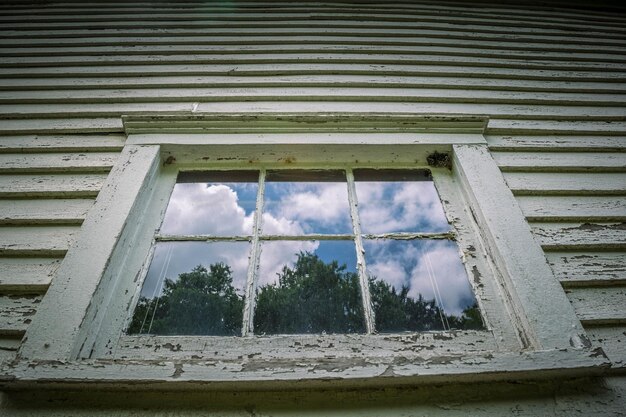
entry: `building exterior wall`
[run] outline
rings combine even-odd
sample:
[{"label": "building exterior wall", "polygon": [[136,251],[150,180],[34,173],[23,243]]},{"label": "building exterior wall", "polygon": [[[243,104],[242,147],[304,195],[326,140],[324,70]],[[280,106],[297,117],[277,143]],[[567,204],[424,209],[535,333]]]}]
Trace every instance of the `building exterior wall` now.
[{"label": "building exterior wall", "polygon": [[[378,112],[450,115],[488,115],[485,136],[494,157],[593,344],[602,348],[613,364],[605,377],[585,380],[470,386],[430,386],[389,391],[332,392],[333,404],[320,408],[326,397],[320,393],[244,394],[245,405],[231,392],[200,397],[187,393],[190,403],[234,414],[290,414],[303,403],[312,414],[437,415],[444,412],[533,415],[621,414],[626,398],[626,272],[626,13],[560,7],[417,2],[384,3],[198,2],[115,2],[3,3],[0,16],[0,328],[0,358],[8,362],[16,358],[21,338],[126,140],[121,116],[143,113]],[[85,394],[51,393],[52,402],[76,400],[76,409],[47,408],[29,392],[5,394],[1,401],[7,413],[81,415],[89,408]],[[113,403],[117,415],[138,414],[158,401],[148,394],[140,398],[122,394],[96,405],[101,415],[114,415],[104,409]],[[165,415],[202,414],[198,409],[183,409],[179,398],[171,406],[157,405]]]}]

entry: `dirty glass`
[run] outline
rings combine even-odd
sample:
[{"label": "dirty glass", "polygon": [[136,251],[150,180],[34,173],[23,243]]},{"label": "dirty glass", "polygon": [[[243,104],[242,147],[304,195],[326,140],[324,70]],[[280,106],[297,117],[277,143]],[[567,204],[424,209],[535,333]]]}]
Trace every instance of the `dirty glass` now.
[{"label": "dirty glass", "polygon": [[245,242],[162,242],[156,245],[153,256],[128,332],[130,334],[183,335],[214,335],[233,336],[241,334],[244,301],[243,296],[246,279],[250,244]]},{"label": "dirty glass", "polygon": [[418,170],[392,170],[358,169],[354,171],[355,184],[362,233],[376,234],[398,232],[445,232],[450,230],[440,199],[428,171]]},{"label": "dirty glass", "polygon": [[364,246],[371,297],[375,315],[376,329],[380,332],[444,330],[455,329],[482,329],[483,325],[474,295],[464,267],[460,259],[458,247],[455,242],[448,240],[420,239],[410,240],[377,239],[364,239]]},{"label": "dirty glass", "polygon": [[255,334],[351,333],[361,333],[365,331],[363,309],[356,264],[355,246],[353,241],[321,241],[272,241],[264,242],[261,249],[259,281],[256,297],[256,308],[254,318]]},{"label": "dirty glass", "polygon": [[350,218],[347,187],[344,171],[284,170],[282,171],[268,171],[265,186],[265,200],[263,218],[263,234],[288,235],[321,234],[348,234],[353,232]]},{"label": "dirty glass", "polygon": [[161,228],[161,233],[168,234],[183,235],[204,234],[216,236],[227,236],[248,235],[252,233],[253,222],[258,186],[258,171],[215,171],[213,172],[196,172],[182,173],[174,186]]}]

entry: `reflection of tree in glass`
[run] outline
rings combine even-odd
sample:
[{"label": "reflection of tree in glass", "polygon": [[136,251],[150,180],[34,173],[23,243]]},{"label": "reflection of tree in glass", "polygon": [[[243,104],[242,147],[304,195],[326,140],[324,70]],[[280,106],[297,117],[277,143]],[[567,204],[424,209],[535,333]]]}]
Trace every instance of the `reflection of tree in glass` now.
[{"label": "reflection of tree in glass", "polygon": [[277,283],[265,285],[259,289],[254,319],[256,334],[304,333],[348,333],[365,332],[364,319],[360,292],[358,274],[346,271],[346,265],[339,266],[337,260],[326,264],[316,255],[306,252],[300,252],[293,269],[284,265]]},{"label": "reflection of tree in glass", "polygon": [[200,265],[196,266],[191,272],[181,273],[176,281],[166,279],[162,296],[151,299],[141,297],[135,310],[133,318],[128,330],[128,334],[146,333],[162,335],[212,335],[233,336],[241,334],[243,310],[243,297],[237,294],[232,284],[232,276],[230,267],[222,263],[214,263],[208,269]]},{"label": "reflection of tree in glass", "polygon": [[[300,252],[293,268],[284,266],[277,282],[259,288],[254,320],[256,334],[339,333],[361,333],[365,331],[364,320],[358,274],[346,271],[346,265],[339,266],[337,261],[326,263],[316,255],[308,252]],[[244,301],[233,286],[230,266],[221,263],[211,264],[208,270],[200,265],[189,272],[180,274],[176,282],[166,278],[162,296],[151,299],[141,296],[128,330],[129,334],[147,333],[161,335],[208,335],[233,336],[241,334]],[[376,330],[385,332],[444,330],[442,321],[447,321],[451,329],[483,329],[483,323],[476,304],[465,309],[462,316],[445,315],[433,300],[424,300],[421,295],[416,299],[407,296],[409,289],[405,286],[398,291],[387,283],[374,277],[370,277],[370,289],[376,320]]]}]

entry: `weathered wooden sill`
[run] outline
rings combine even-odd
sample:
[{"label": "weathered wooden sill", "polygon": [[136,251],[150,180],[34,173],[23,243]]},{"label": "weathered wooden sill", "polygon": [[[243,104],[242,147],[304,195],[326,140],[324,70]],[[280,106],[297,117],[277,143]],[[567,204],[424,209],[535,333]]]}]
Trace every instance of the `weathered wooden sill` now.
[{"label": "weathered wooden sill", "polygon": [[66,361],[18,361],[4,366],[1,373],[0,388],[11,390],[50,388],[65,386],[90,389],[94,387],[113,388],[127,387],[138,390],[234,389],[261,390],[337,387],[346,388],[360,388],[445,383],[466,383],[529,379],[538,379],[602,375],[610,369],[610,363],[601,348],[593,349],[567,349],[513,353],[493,353],[440,356],[426,359],[418,355],[363,359],[335,358],[266,360],[241,356],[237,361],[226,361],[202,359],[168,360],[88,360]]}]

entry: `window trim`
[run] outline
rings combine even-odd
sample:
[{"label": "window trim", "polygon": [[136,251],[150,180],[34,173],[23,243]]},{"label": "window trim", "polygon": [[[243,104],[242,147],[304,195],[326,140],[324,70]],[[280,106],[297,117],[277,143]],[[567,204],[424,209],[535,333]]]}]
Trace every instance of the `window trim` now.
[{"label": "window trim", "polygon": [[[602,372],[609,362],[601,351],[592,349],[569,301],[549,267],[542,250],[534,239],[518,205],[491,156],[482,133],[487,123],[487,118],[456,116],[419,116],[403,114],[307,114],[254,115],[211,114],[190,116],[170,115],[125,116],[124,123],[129,139],[87,219],[75,244],[67,254],[27,333],[17,361],[3,372],[16,381],[65,380],[69,377],[96,382],[145,379],[161,382],[176,382],[183,366],[192,370],[183,380],[204,382],[303,379],[319,381],[334,377],[351,381],[377,376],[395,376],[398,381],[423,381],[463,375],[487,379],[518,378],[522,375],[540,377],[556,372],[576,375]],[[136,261],[126,256],[129,246],[145,244],[145,230],[140,225],[160,218],[167,202],[162,203],[162,208],[147,216],[139,209],[154,195],[163,195],[164,181],[158,181],[159,171],[166,172],[174,161],[180,166],[224,158],[235,158],[234,163],[245,163],[254,159],[277,158],[275,163],[290,164],[295,158],[304,167],[311,149],[322,149],[329,158],[329,165],[354,158],[354,145],[365,151],[371,164],[396,158],[423,165],[433,152],[452,154],[454,171],[489,254],[502,278],[499,282],[502,299],[511,310],[522,345],[514,351],[455,352],[444,360],[440,354],[408,358],[401,355],[311,370],[304,366],[278,377],[271,364],[246,372],[231,363],[220,371],[209,372],[208,364],[174,359],[175,355],[158,366],[148,359],[105,359],[100,355],[91,355],[98,333],[109,334],[101,325],[107,306],[113,303],[118,272]],[[113,350],[112,341],[104,342],[103,349]],[[291,358],[291,366],[300,362],[296,356]],[[60,361],[62,365],[51,365],[50,361]],[[400,365],[393,360],[404,357]]]}]

